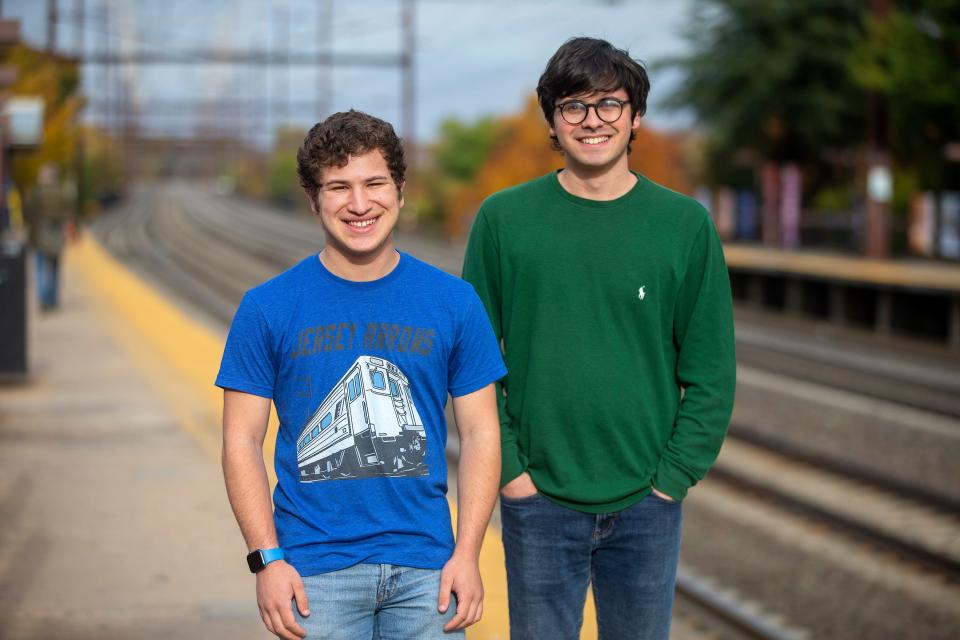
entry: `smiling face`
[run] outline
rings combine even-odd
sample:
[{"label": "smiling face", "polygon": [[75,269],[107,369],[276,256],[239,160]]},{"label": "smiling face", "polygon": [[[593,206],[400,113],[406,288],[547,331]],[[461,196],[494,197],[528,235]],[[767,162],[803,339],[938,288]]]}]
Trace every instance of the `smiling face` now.
[{"label": "smiling face", "polygon": [[550,128],[550,135],[555,136],[564,155],[565,167],[579,174],[600,174],[619,169],[625,169],[627,165],[627,148],[630,138],[631,132],[639,127],[641,115],[633,113],[627,92],[620,88],[611,92],[593,92],[567,96],[556,102],[558,104],[574,100],[590,103],[596,103],[605,98],[615,98],[629,103],[624,105],[622,113],[616,121],[608,123],[600,119],[594,108],[589,108],[585,119],[577,125],[568,124],[561,115],[559,109],[555,109],[553,115],[553,124]]},{"label": "smiling face", "polygon": [[319,178],[320,185],[315,201],[311,199],[311,208],[319,217],[326,233],[325,253],[332,253],[332,258],[352,264],[368,266],[393,258],[392,232],[403,204],[402,186],[395,185],[383,154],[376,149],[357,156],[351,156],[344,167],[329,166],[321,170]]}]

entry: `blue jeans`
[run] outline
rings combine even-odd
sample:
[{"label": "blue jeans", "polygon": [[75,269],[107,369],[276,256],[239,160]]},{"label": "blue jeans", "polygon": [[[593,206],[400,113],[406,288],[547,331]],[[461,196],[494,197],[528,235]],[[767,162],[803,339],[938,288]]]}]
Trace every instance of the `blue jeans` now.
[{"label": "blue jeans", "polygon": [[385,564],[359,564],[343,570],[303,577],[311,614],[306,619],[300,615],[294,601],[293,609],[296,620],[307,632],[307,638],[315,640],[436,640],[465,637],[463,630],[445,634],[443,627],[456,613],[456,598],[451,594],[451,603],[444,615],[437,610],[440,580],[440,570],[419,569]]},{"label": "blue jeans", "polygon": [[59,275],[59,254],[47,254],[38,250],[35,254],[36,278],[38,298],[43,309],[51,309],[57,307],[59,303],[58,297]]},{"label": "blue jeans", "polygon": [[575,640],[579,638],[588,583],[593,586],[600,640],[668,640],[680,543],[682,508],[679,503],[664,500],[651,494],[636,504],[619,512],[598,515],[579,512],[558,505],[538,494],[520,499],[501,498],[501,516],[508,585],[510,636],[512,640],[544,639]]}]

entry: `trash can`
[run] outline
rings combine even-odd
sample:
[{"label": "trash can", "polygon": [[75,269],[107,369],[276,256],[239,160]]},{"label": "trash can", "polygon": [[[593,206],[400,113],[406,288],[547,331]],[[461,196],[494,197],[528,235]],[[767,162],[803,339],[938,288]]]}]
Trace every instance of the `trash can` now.
[{"label": "trash can", "polygon": [[26,266],[26,251],[24,245],[18,242],[0,241],[0,381],[18,381],[26,378],[27,370],[27,331]]}]

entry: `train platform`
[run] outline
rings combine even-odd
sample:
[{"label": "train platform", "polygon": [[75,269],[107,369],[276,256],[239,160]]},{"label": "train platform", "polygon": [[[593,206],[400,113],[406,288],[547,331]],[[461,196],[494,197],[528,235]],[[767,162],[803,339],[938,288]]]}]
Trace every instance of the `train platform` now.
[{"label": "train platform", "polygon": [[[0,386],[0,513],[0,617],[4,640],[37,640],[55,637],[88,640],[226,637],[241,639],[274,637],[262,626],[255,604],[254,583],[242,560],[246,550],[227,501],[219,464],[221,392],[212,384],[220,359],[225,329],[180,300],[168,296],[113,259],[92,236],[86,235],[65,253],[61,309],[44,315],[30,305],[30,374],[25,384]],[[509,637],[504,563],[496,512],[480,558],[486,595],[484,620],[467,630],[470,640],[504,640]],[[687,602],[675,612],[672,640],[693,640],[714,637]],[[597,638],[592,595],[587,600],[581,640]],[[264,452],[270,461],[277,418],[273,415]],[[451,509],[455,516],[455,475],[450,476]],[[686,584],[693,578],[680,567]]]},{"label": "train platform", "polygon": [[[97,260],[95,247],[82,245],[67,251],[60,310],[41,316],[33,305],[30,320],[30,377],[24,385],[0,387],[0,559],[0,636],[10,639],[70,638],[74,639],[227,637],[245,639],[266,638],[254,601],[254,584],[243,564],[245,548],[230,511],[216,459],[215,411],[174,386],[160,391],[157,380],[172,373],[170,361],[129,322],[123,304],[137,305],[131,281],[109,271],[110,263]],[[190,430],[191,426],[209,426],[210,434]],[[172,403],[169,393],[181,394]],[[110,298],[109,287],[119,285]]]},{"label": "train platform", "polygon": [[[0,515],[0,613],[6,640],[146,638],[272,638],[260,621],[255,602],[255,582],[243,563],[246,549],[228,504],[219,464],[221,392],[212,385],[225,335],[201,319],[189,315],[113,259],[88,235],[65,254],[61,309],[41,315],[32,303],[29,320],[30,374],[25,384],[0,386]],[[469,638],[507,638],[506,587],[499,533],[488,533],[482,559],[486,591],[485,618],[469,631]],[[585,630],[583,638],[595,638],[595,628]]]},{"label": "train platform", "polygon": [[772,310],[810,319],[825,319],[836,325],[847,325],[871,329],[881,337],[900,336],[918,338],[960,353],[960,265],[915,259],[897,259],[883,260],[812,250],[786,250],[739,243],[726,244],[724,250],[730,274],[734,299],[750,306]]},{"label": "train platform", "polygon": [[918,291],[931,291],[955,294],[960,294],[960,265],[917,259],[884,260],[812,250],[798,250],[792,251],[739,243],[729,243],[724,246],[725,257],[729,268],[761,272],[789,274],[800,277],[847,282],[867,286],[897,287]]}]

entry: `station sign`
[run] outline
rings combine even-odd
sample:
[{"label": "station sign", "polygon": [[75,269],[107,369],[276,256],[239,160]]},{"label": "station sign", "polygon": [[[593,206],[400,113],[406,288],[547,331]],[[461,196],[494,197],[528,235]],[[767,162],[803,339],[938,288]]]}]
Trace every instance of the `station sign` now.
[{"label": "station sign", "polygon": [[891,172],[888,166],[878,164],[870,167],[867,178],[867,189],[869,197],[874,201],[880,203],[885,204],[891,201],[893,194],[893,182]]},{"label": "station sign", "polygon": [[6,122],[8,144],[12,147],[21,148],[30,148],[39,146],[42,141],[44,122],[44,98],[29,96],[15,96],[7,99],[4,104],[2,112]]}]

